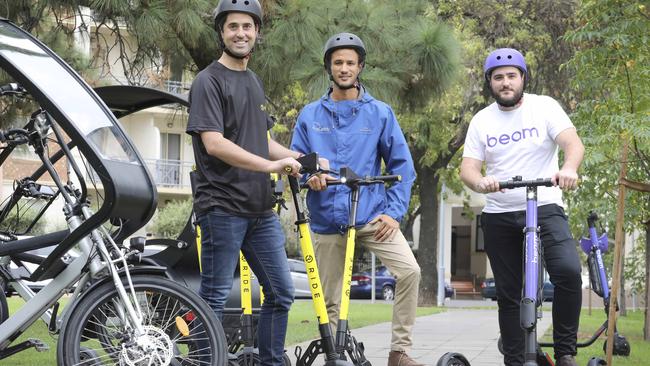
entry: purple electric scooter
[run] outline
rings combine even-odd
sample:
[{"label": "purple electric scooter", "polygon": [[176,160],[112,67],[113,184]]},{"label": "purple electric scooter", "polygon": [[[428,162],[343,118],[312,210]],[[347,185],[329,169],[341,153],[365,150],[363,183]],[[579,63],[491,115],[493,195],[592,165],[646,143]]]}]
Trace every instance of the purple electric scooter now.
[{"label": "purple electric scooter", "polygon": [[[537,222],[537,186],[553,186],[552,178],[523,181],[520,175],[511,180],[498,183],[501,189],[509,189],[521,187],[526,187],[526,213],[524,270],[525,275],[524,284],[524,295],[521,301],[520,318],[521,326],[525,331],[525,366],[554,366],[553,359],[540,347],[553,347],[553,342],[537,342],[536,327],[536,320],[541,317],[541,307],[542,300],[541,293],[542,285],[543,265],[537,258],[543,258],[541,242]],[[581,246],[588,255],[588,261],[592,286],[599,295],[605,299],[605,308],[608,309],[609,299],[609,291],[601,254],[607,247],[607,239],[605,234],[598,238],[595,228],[596,215],[592,212],[588,219],[590,239],[581,239]],[[592,344],[608,326],[606,321],[587,342],[576,344],[577,347],[586,347]],[[617,350],[623,354],[626,342],[625,338],[616,334],[616,342]],[[605,365],[604,360],[593,356],[588,362],[588,366]],[[629,343],[626,350],[629,355]]]},{"label": "purple electric scooter", "polygon": [[[524,244],[524,285],[523,294],[520,304],[520,324],[525,333],[524,349],[525,359],[524,366],[554,366],[553,360],[545,353],[540,348],[537,341],[537,319],[541,317],[541,310],[542,298],[541,294],[543,274],[543,268],[541,264],[542,250],[537,219],[537,186],[554,186],[551,179],[522,180],[522,176],[516,176],[512,180],[499,182],[499,189],[526,188],[526,222]],[[443,360],[446,355],[436,365],[441,366],[447,366],[463,364],[459,362],[455,363]]]},{"label": "purple electric scooter", "polygon": [[[598,219],[598,215],[592,211],[587,218],[589,233],[589,238],[582,237],[580,241],[580,246],[587,256],[587,263],[591,288],[597,295],[603,298],[605,314],[609,314],[610,298],[610,290],[608,285],[606,272],[602,256],[608,249],[608,240],[606,232],[598,236],[595,223]],[[618,333],[615,326],[613,354],[623,356],[629,356],[630,352],[630,345],[626,338]],[[586,341],[575,345],[579,348],[587,347],[591,345],[607,330],[608,324],[607,318],[602,325],[598,328],[591,338]],[[605,364],[603,360],[596,358],[592,358],[589,362],[588,366],[603,365]],[[552,347],[553,343],[540,342],[540,347]],[[603,345],[603,352],[606,352],[606,340]]]},{"label": "purple electric scooter", "polygon": [[[522,180],[522,176],[516,176],[511,180],[499,182],[499,189],[526,188],[526,222],[524,243],[524,285],[523,294],[520,304],[520,324],[525,333],[525,342],[524,346],[525,360],[524,366],[554,366],[553,359],[540,347],[552,347],[554,343],[537,342],[537,319],[541,317],[541,313],[543,277],[542,249],[537,218],[537,187],[544,186],[551,187],[553,183],[551,178],[541,178],[533,180]],[[609,294],[601,254],[603,248],[602,239],[606,250],[607,240],[605,235],[598,238],[595,229],[596,215],[592,214],[588,220],[590,229],[590,240],[582,245],[584,251],[591,253],[589,257],[590,275],[593,288],[605,289],[598,294],[604,298],[606,309],[609,302]],[[468,366],[469,362],[461,355],[454,353],[447,353],[438,361],[437,366]],[[591,345],[607,327],[607,320],[591,339],[584,343],[578,343],[576,347],[585,347]],[[589,360],[588,366],[606,365],[602,359],[594,357]],[[624,352],[624,337],[618,336],[615,347],[619,346],[619,351]],[[503,353],[500,338],[498,342],[499,350]],[[626,351],[629,355],[629,343]],[[598,287],[593,283],[598,282]]]},{"label": "purple electric scooter", "polygon": [[510,189],[522,187],[526,187],[526,226],[524,230],[524,284],[523,294],[520,304],[520,324],[525,333],[524,348],[525,366],[554,366],[553,360],[548,354],[542,351],[537,341],[537,319],[541,317],[541,308],[542,300],[541,291],[543,283],[543,266],[540,260],[542,256],[542,248],[539,233],[537,203],[537,187],[544,186],[551,187],[553,183],[551,178],[528,180],[523,180],[520,175],[511,180],[499,182],[499,189]]}]

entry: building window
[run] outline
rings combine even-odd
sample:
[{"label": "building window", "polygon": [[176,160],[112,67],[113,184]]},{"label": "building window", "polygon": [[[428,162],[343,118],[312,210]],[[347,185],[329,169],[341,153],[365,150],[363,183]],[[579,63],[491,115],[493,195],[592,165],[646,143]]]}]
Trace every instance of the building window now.
[{"label": "building window", "polygon": [[476,240],[476,252],[483,252],[485,251],[483,229],[481,223],[481,214],[477,214],[479,215],[476,215],[476,236],[475,234]]},{"label": "building window", "polygon": [[181,138],[180,134],[168,133],[161,133],[161,141],[160,150],[161,159],[157,161],[157,176],[156,182],[163,185],[176,186],[180,184],[181,175]]}]

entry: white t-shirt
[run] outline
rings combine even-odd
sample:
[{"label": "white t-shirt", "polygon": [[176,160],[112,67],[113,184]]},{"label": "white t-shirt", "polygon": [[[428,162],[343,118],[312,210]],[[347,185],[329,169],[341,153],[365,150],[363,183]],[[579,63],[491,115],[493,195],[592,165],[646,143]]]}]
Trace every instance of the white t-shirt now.
[{"label": "white t-shirt", "polygon": [[[574,126],[560,105],[552,97],[530,94],[524,94],[522,106],[510,111],[501,111],[497,104],[493,103],[476,114],[470,124],[464,146],[463,156],[486,162],[486,175],[493,176],[500,181],[509,180],[519,175],[525,180],[541,178],[550,178],[559,171],[558,158],[558,147],[554,140],[559,133]],[[486,196],[486,205],[483,212],[494,213],[517,211],[526,209],[525,187],[498,192],[490,193]],[[562,191],[557,187],[538,187],[538,206],[554,203],[563,206]]]}]

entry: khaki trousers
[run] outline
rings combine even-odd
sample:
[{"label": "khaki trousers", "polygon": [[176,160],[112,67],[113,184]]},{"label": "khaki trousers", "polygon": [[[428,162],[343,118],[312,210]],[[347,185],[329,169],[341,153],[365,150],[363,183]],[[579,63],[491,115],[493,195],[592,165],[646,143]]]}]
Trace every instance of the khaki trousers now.
[{"label": "khaki trousers", "polygon": [[[393,238],[383,242],[374,241],[373,234],[377,224],[368,224],[356,229],[356,244],[360,244],[375,254],[396,278],[395,299],[393,309],[391,351],[409,352],[412,345],[412,328],[415,320],[420,276],[420,268],[403,234],[399,230]],[[338,320],[341,298],[341,287],[345,254],[346,236],[338,234],[313,234],[314,247],[320,276],[322,282],[329,319],[334,333]]]}]

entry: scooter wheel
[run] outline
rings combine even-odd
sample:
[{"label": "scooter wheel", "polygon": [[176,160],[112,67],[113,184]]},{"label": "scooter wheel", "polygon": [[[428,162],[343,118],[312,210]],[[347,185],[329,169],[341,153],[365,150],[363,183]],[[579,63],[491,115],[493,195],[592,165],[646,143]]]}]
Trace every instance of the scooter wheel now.
[{"label": "scooter wheel", "polygon": [[605,366],[607,365],[606,361],[600,358],[596,357],[593,357],[588,361],[587,366]]},{"label": "scooter wheel", "polygon": [[243,352],[237,355],[237,364],[240,366],[260,366],[261,364],[261,360],[257,349],[253,350],[255,351],[249,353],[247,352]]},{"label": "scooter wheel", "polygon": [[453,352],[447,352],[437,362],[436,366],[470,366],[469,362],[462,354]]},{"label": "scooter wheel", "polygon": [[[231,360],[228,366],[257,366],[261,365],[260,357],[257,349],[255,349],[253,353],[249,353],[247,354],[243,353],[237,354],[237,361]],[[285,351],[283,354],[283,366],[291,366],[291,360]]]},{"label": "scooter wheel", "polygon": [[[631,351],[629,343],[626,338],[618,333],[615,333],[613,339],[614,337],[613,355],[624,356],[629,356]],[[603,352],[607,353],[607,341],[605,340],[603,347]]]}]

